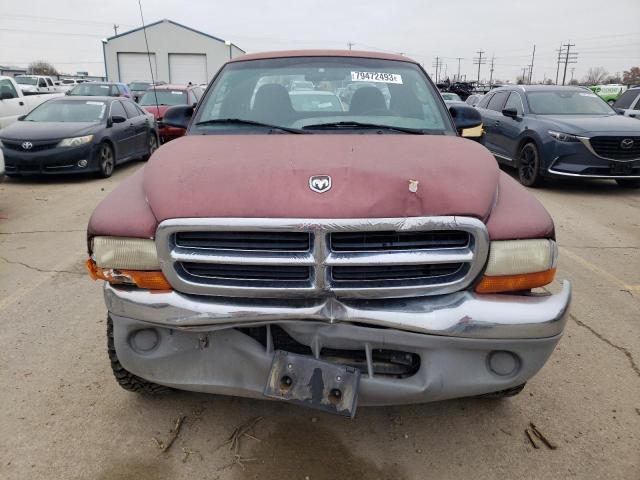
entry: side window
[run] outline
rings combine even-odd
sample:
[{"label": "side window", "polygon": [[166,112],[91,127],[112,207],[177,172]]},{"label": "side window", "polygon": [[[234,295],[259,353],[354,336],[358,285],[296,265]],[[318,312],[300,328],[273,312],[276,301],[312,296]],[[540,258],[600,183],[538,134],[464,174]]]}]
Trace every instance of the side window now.
[{"label": "side window", "polygon": [[523,106],[522,101],[520,95],[516,92],[511,92],[507,101],[503,108],[505,109],[510,108],[515,109],[519,116],[523,115]]},{"label": "side window", "polygon": [[637,98],[636,103],[634,109],[634,110],[639,111],[640,111],[640,93]]},{"label": "side window", "polygon": [[501,111],[504,104],[506,98],[509,92],[501,91],[500,92],[496,92],[490,100],[487,106],[488,109],[496,111]]},{"label": "side window", "polygon": [[0,82],[0,96],[4,99],[17,98],[18,96],[17,92],[14,87],[10,80],[6,79],[2,79]]},{"label": "side window", "polygon": [[125,110],[120,101],[112,101],[111,106],[110,114],[113,118],[113,116],[120,116],[126,118],[127,118],[127,114],[126,114]]},{"label": "side window", "polygon": [[631,106],[639,91],[628,90],[620,96],[617,100],[614,105],[615,108],[627,109],[631,108]]},{"label": "side window", "polygon": [[146,115],[146,112],[140,108],[137,104],[133,103],[131,104],[137,109],[138,113],[138,115]]},{"label": "side window", "polygon": [[477,105],[478,108],[482,108],[486,109],[488,104],[490,100],[493,96],[493,94],[486,94],[482,99]]},{"label": "side window", "polygon": [[49,78],[47,78],[45,79],[47,83],[49,86],[53,86],[53,83],[51,79]]},{"label": "side window", "polygon": [[198,87],[197,87],[192,90],[196,100],[196,102],[200,100],[204,91],[202,88]]},{"label": "side window", "polygon": [[38,83],[38,87],[47,87],[47,85],[44,79],[42,78],[40,78]]},{"label": "side window", "polygon": [[127,101],[124,101],[120,103],[122,103],[127,114],[128,118],[132,118],[136,117],[140,115],[139,111],[136,108],[132,103]]}]

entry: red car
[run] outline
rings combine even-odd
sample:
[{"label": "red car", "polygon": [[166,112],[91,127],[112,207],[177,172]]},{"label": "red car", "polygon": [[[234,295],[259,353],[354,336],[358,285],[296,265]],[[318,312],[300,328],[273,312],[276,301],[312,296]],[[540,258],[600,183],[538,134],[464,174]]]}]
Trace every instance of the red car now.
[{"label": "red car", "polygon": [[[534,196],[500,169],[488,149],[462,136],[482,125],[478,111],[466,104],[447,106],[420,64],[404,56],[356,51],[302,51],[244,55],[225,64],[195,110],[191,105],[176,106],[164,113],[164,123],[187,129],[187,135],[157,150],[147,164],[104,199],[92,215],[88,228],[88,268],[92,278],[105,280],[109,358],[118,383],[132,392],[162,393],[177,389],[287,401],[351,417],[360,405],[399,405],[478,395],[513,396],[544,366],[562,335],[572,290],[567,281],[554,293],[533,290],[554,280],[558,252],[552,218]],[[292,102],[291,86],[300,79],[334,92],[354,84],[349,102]]]},{"label": "red car", "polygon": [[164,114],[168,108],[178,105],[194,105],[198,102],[204,91],[203,87],[197,86],[174,85],[168,84],[149,88],[141,97],[138,103],[145,110],[153,114],[159,124],[159,133],[161,142],[164,143],[184,135],[185,129],[161,125]]}]

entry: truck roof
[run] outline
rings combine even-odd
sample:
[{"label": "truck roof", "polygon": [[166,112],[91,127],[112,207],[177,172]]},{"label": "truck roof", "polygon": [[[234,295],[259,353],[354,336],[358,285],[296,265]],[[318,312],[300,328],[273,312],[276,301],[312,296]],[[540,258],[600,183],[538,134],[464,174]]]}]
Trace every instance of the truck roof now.
[{"label": "truck roof", "polygon": [[272,51],[243,55],[229,60],[229,63],[241,62],[245,61],[280,58],[303,57],[350,57],[402,61],[412,63],[419,63],[408,57],[402,55],[378,52],[347,50],[291,50],[289,51]]}]

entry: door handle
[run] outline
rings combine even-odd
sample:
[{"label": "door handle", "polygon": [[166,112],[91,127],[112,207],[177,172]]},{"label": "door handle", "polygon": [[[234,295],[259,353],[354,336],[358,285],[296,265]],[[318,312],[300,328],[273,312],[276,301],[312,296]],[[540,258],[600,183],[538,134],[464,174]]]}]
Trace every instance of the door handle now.
[{"label": "door handle", "polygon": [[22,106],[24,106],[24,102],[23,101],[19,101],[19,105]]}]

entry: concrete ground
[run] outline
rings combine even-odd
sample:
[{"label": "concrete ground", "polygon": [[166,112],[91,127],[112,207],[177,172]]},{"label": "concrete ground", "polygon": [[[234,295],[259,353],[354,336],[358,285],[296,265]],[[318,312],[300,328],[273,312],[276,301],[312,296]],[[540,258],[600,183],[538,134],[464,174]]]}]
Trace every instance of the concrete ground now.
[{"label": "concrete ground", "polygon": [[[547,188],[533,191],[555,217],[560,248],[558,279],[572,279],[575,293],[565,336],[549,362],[518,397],[501,401],[466,399],[414,406],[387,408],[360,408],[354,421],[279,403],[185,393],[156,398],[127,393],[114,382],[105,351],[105,311],[99,282],[92,282],[84,272],[86,223],[93,208],[123,179],[142,166],[136,163],[118,169],[111,179],[75,178],[8,180],[0,186],[0,374],[0,478],[7,479],[311,479],[535,478],[625,479],[640,478],[640,191],[623,191],[610,181],[555,182]],[[249,436],[242,436],[239,451],[244,466],[238,465],[225,442],[238,425],[262,416]],[[531,421],[559,448],[532,448],[523,432]],[[162,453],[153,438],[166,443],[177,416],[187,416],[171,449]]]}]

